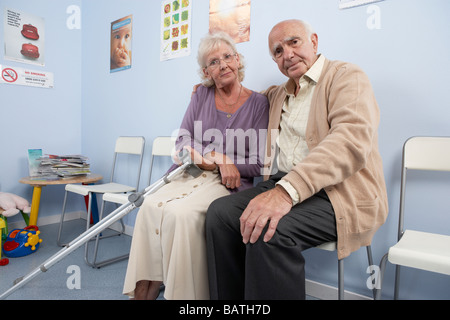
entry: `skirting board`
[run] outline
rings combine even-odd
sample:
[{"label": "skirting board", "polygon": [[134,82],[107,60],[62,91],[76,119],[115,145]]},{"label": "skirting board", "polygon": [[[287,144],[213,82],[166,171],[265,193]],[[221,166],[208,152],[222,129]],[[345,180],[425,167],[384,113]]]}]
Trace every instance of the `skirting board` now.
[{"label": "skirting board", "polygon": [[[60,215],[56,215],[50,216],[40,217],[39,216],[37,225],[42,226],[52,224],[60,224]],[[65,213],[64,221],[69,221],[78,219],[82,219],[86,220],[87,213],[82,211],[75,212]],[[8,223],[8,229],[12,230],[17,228],[18,229],[23,228],[26,226],[23,220]],[[109,228],[116,231],[121,231],[121,226],[119,222],[117,222],[112,225]],[[126,225],[125,228],[125,234],[132,236],[133,232],[133,228]]]},{"label": "skirting board", "polygon": [[[305,284],[306,295],[316,298],[320,300],[338,300],[338,288],[324,284],[314,281],[306,279]],[[348,291],[344,291],[344,300],[373,300],[373,298]]]},{"label": "skirting board", "polygon": [[[322,300],[337,300],[338,296],[338,288],[314,281],[306,279],[306,295]],[[39,217],[38,224],[40,226],[51,224],[56,224],[60,222],[60,215],[53,215],[55,216]],[[87,213],[79,210],[78,212],[65,213],[64,221],[68,221],[78,219],[82,219],[86,220]],[[345,300],[372,300],[372,298],[370,297],[347,291],[345,291]],[[11,222],[8,227],[9,229],[24,228],[26,224],[22,221],[18,221],[16,222]],[[133,232],[133,227],[125,225],[125,234],[132,236]],[[118,221],[109,228],[120,232],[120,223]]]},{"label": "skirting board", "polygon": [[[60,216],[58,215],[52,215],[54,216],[50,216],[38,217],[37,226],[41,226],[60,223]],[[78,211],[79,212],[74,212],[66,213],[65,216],[64,221],[68,221],[82,218],[84,215],[84,219],[86,219],[87,214],[86,212]],[[8,222],[8,229],[18,229],[26,227],[25,221],[21,220],[20,221],[10,222]]]}]

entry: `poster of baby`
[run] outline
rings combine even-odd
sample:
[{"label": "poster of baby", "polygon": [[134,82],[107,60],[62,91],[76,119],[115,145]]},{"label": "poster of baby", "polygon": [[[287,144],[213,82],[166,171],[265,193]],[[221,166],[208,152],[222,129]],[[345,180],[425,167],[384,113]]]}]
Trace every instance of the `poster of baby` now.
[{"label": "poster of baby", "polygon": [[115,72],[131,68],[132,54],[131,43],[132,45],[132,15],[130,15],[115,21],[111,23],[111,41],[110,64],[110,72]]}]

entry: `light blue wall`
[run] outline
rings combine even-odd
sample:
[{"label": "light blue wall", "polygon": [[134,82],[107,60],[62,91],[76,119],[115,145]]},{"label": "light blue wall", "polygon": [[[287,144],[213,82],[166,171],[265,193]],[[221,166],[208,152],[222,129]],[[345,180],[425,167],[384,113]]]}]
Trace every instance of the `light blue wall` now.
[{"label": "light blue wall", "polygon": [[[4,84],[0,84],[0,144],[2,151],[2,155],[0,159],[0,192],[10,192],[23,196],[31,201],[32,188],[18,183],[20,178],[28,175],[27,148],[42,148],[44,153],[62,154],[75,153],[81,153],[81,30],[69,30],[66,26],[66,8],[72,4],[82,4],[79,0],[40,1],[12,0],[0,0],[0,64],[34,70],[41,70],[54,73],[54,89],[45,89]],[[41,17],[45,20],[45,67],[4,60],[4,8],[8,8]],[[61,186],[43,187],[40,215],[54,215],[61,211],[64,188]],[[69,212],[83,209],[81,205],[72,204],[68,208]],[[16,215],[11,221],[20,218]]]},{"label": "light blue wall", "polygon": [[[169,135],[178,127],[188,103],[193,84],[198,83],[196,53],[200,38],[208,31],[208,0],[193,0],[192,33],[192,54],[187,57],[163,62],[159,62],[160,1],[120,0],[82,1],[82,30],[65,29],[66,7],[81,1],[41,0],[39,6],[24,0],[1,0],[1,5],[36,14],[46,19],[47,41],[47,65],[41,69],[55,73],[55,89],[38,89],[0,85],[2,127],[1,144],[7,156],[0,159],[0,191],[17,193],[31,198],[31,189],[16,183],[20,177],[27,175],[26,148],[39,146],[53,153],[82,153],[90,157],[93,171],[108,177],[114,141],[118,135],[144,135],[147,141],[147,165],[153,137],[160,135]],[[366,24],[371,15],[367,6],[338,11],[338,1],[314,0],[253,0],[251,12],[251,42],[238,44],[238,50],[245,56],[247,64],[245,86],[259,91],[272,84],[279,84],[286,81],[268,55],[267,36],[274,23],[289,18],[300,18],[311,22],[319,36],[319,50],[329,58],[349,61],[360,65],[370,77],[380,106],[381,120],[379,135],[389,199],[390,215],[386,223],[375,236],[372,247],[376,264],[396,239],[401,153],[402,143],[409,137],[415,135],[450,135],[450,99],[447,91],[450,86],[450,25],[448,18],[450,7],[448,0],[388,0],[375,4],[380,9],[381,29],[369,30]],[[130,70],[109,74],[109,30],[111,21],[133,14],[133,62]],[[401,296],[406,299],[450,299],[450,278],[436,274],[404,269]],[[410,218],[410,224],[428,229],[434,228],[448,234],[449,216],[445,206],[433,205],[438,212],[434,217],[428,207],[423,205],[426,190],[420,189],[421,176],[412,179],[416,184],[410,191],[413,204],[410,208],[417,216],[426,216],[426,224]],[[336,253],[313,250],[304,253],[307,260],[307,277],[312,280],[336,286]],[[345,260],[345,289],[368,296],[365,250],[361,249]],[[41,209],[42,215],[58,215],[62,200],[62,188],[45,189]],[[393,267],[388,265],[383,293],[385,298],[392,298]],[[434,193],[433,202],[448,196],[450,187],[443,182],[441,177],[436,177],[439,187]],[[155,177],[161,176],[168,166],[167,162],[155,168]],[[127,216],[127,225],[134,225],[135,212]],[[146,165],[141,178],[146,182],[148,170]],[[4,61],[2,51],[0,63],[22,66]],[[3,121],[6,110],[10,121]],[[24,114],[32,115],[28,119],[22,120]],[[35,103],[30,107],[29,98]]]}]

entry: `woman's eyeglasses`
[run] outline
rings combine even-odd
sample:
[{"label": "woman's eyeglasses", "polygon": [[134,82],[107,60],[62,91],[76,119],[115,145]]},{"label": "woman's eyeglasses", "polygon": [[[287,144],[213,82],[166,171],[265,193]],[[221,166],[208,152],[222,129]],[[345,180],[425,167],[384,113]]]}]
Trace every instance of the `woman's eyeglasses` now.
[{"label": "woman's eyeglasses", "polygon": [[228,64],[232,62],[234,57],[237,55],[235,54],[225,54],[223,58],[221,58],[215,59],[209,62],[208,67],[212,70],[213,70],[220,66],[220,61],[222,60],[226,63]]}]

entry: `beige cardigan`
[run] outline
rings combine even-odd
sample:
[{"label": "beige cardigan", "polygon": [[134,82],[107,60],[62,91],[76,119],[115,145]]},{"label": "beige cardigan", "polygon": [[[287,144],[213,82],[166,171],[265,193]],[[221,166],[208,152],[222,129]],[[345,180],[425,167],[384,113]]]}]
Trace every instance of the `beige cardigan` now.
[{"label": "beige cardigan", "polygon": [[[379,111],[369,79],[357,66],[339,61],[330,61],[326,59],[322,73],[313,95],[306,133],[307,143],[310,151],[307,157],[293,168],[283,179],[289,181],[297,191],[300,197],[300,202],[308,198],[322,189],[326,190],[334,209],[336,218],[338,241],[337,246],[338,258],[342,259],[361,247],[369,245],[377,229],[385,222],[388,212],[388,204],[381,157],[378,150],[378,137]],[[276,136],[279,128],[283,103],[286,97],[285,85],[294,85],[291,78],[287,83],[281,86],[272,86],[265,92],[270,102],[269,131],[267,141],[267,152],[265,164],[266,173],[271,172],[273,168],[276,146]]]}]

